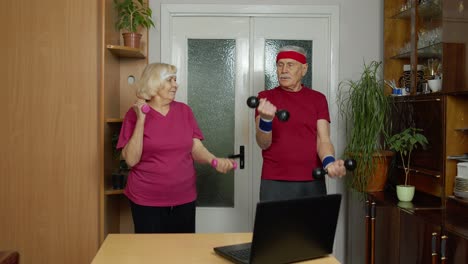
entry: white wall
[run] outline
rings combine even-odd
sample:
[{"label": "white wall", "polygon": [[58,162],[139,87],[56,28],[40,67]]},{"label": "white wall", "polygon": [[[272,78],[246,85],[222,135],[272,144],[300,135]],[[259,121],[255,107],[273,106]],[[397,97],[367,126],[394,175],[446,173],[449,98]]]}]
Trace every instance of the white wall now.
[{"label": "white wall", "polygon": [[[160,22],[160,4],[232,4],[271,5],[340,5],[340,23],[339,27],[340,31],[339,37],[340,43],[339,66],[339,81],[346,79],[354,79],[358,78],[364,61],[377,60],[383,60],[383,0],[290,0],[286,1],[280,0],[188,0],[149,0],[153,11],[156,24],[156,28],[150,31],[150,43],[161,43],[160,32],[159,28]],[[345,213],[347,208],[346,197],[344,196],[338,228],[334,254],[341,263],[345,263],[346,252],[346,228],[347,218]],[[332,122],[339,122],[338,140],[334,141],[337,155],[341,155],[343,151],[345,142],[345,134],[343,122],[339,120],[332,120]],[[161,49],[149,50],[149,61],[160,61],[161,55]],[[344,182],[338,184],[337,190],[332,190],[332,192],[345,194]],[[329,102],[330,107],[336,107],[336,104]]]}]

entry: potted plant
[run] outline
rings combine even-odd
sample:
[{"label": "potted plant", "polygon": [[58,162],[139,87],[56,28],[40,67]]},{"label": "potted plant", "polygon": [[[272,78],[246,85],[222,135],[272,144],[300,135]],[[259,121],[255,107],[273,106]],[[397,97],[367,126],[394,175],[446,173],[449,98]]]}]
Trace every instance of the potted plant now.
[{"label": "potted plant", "polygon": [[117,12],[118,19],[116,23],[117,29],[125,31],[122,33],[124,41],[124,45],[135,48],[139,48],[142,34],[138,33],[141,27],[147,28],[148,29],[155,26],[152,20],[152,11],[150,7],[142,0],[114,0],[115,8]]},{"label": "potted plant", "polygon": [[422,129],[415,128],[411,127],[406,129],[405,130],[390,137],[387,141],[387,143],[390,149],[400,154],[402,164],[405,174],[405,180],[404,185],[397,185],[397,195],[399,200],[403,202],[408,202],[412,200],[414,196],[415,187],[408,184],[408,178],[410,174],[410,169],[411,155],[413,150],[417,148],[418,144],[424,147],[428,144],[428,140],[424,135],[418,132],[422,132]]},{"label": "potted plant", "polygon": [[349,186],[354,190],[361,192],[370,192],[381,191],[384,189],[387,178],[388,168],[394,153],[385,149],[384,144],[388,128],[390,112],[390,101],[384,91],[384,82],[380,77],[382,74],[381,68],[382,62],[372,61],[368,64],[364,63],[363,70],[358,80],[349,80],[340,82],[339,87],[338,100],[339,112],[346,122],[347,137],[347,143],[345,149],[345,153],[353,158],[357,161],[357,166],[352,177],[347,177]]}]

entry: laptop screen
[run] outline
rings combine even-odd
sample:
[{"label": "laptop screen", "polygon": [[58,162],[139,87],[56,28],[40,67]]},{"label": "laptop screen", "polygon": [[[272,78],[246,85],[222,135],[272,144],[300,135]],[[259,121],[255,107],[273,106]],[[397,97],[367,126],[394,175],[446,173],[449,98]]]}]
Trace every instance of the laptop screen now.
[{"label": "laptop screen", "polygon": [[[335,194],[326,196],[295,199],[290,200],[261,202],[257,204],[253,236],[250,252],[250,263],[285,263],[321,257],[332,253],[341,200],[341,195]],[[225,251],[229,251],[229,247],[222,247],[224,252],[218,252],[220,248],[215,248],[216,252],[232,260]]]}]

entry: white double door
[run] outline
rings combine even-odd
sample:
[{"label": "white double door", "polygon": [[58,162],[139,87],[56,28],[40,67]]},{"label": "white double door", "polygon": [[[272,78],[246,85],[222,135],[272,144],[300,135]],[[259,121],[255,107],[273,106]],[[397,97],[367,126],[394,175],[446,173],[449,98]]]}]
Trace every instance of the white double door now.
[{"label": "white double door", "polygon": [[[234,138],[232,153],[239,153],[239,146],[245,146],[245,168],[234,171],[234,205],[229,207],[197,207],[197,232],[244,232],[252,230],[255,211],[255,206],[259,199],[259,192],[260,176],[262,163],[260,150],[255,141],[253,110],[247,107],[246,102],[248,97],[270,87],[265,87],[266,66],[272,67],[276,65],[265,65],[266,51],[265,44],[267,40],[305,40],[312,43],[311,50],[306,51],[312,55],[312,60],[309,64],[309,70],[312,69],[312,77],[311,84],[315,90],[320,91],[328,96],[331,80],[331,73],[332,53],[330,31],[331,26],[329,17],[311,17],[225,16],[191,16],[183,15],[168,17],[167,24],[162,25],[168,32],[169,39],[162,39],[161,61],[177,65],[179,88],[176,100],[186,102],[189,94],[187,80],[190,74],[188,64],[188,41],[192,39],[228,39],[235,40],[235,62],[232,66],[235,73],[234,126]],[[211,72],[199,77],[206,81],[206,86],[215,89],[221,89],[217,83],[210,83],[211,74],[217,74],[217,69],[213,68]],[[204,63],[210,65],[211,61],[207,59]],[[220,126],[214,120],[212,126]],[[226,111],[221,107],[215,111]],[[198,123],[206,121],[198,119]]]}]

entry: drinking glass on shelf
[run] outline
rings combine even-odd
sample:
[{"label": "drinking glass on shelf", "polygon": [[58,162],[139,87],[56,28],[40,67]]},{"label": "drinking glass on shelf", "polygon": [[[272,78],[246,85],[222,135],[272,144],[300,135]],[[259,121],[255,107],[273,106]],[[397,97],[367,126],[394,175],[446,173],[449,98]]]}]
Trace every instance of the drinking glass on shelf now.
[{"label": "drinking glass on shelf", "polygon": [[427,70],[428,68],[428,73],[430,76],[434,76],[438,74],[439,60],[437,58],[433,59],[431,58],[427,60],[428,65]]},{"label": "drinking glass on shelf", "polygon": [[419,29],[418,36],[418,46],[419,48],[427,46],[427,32],[425,30],[421,29],[420,31]]}]

